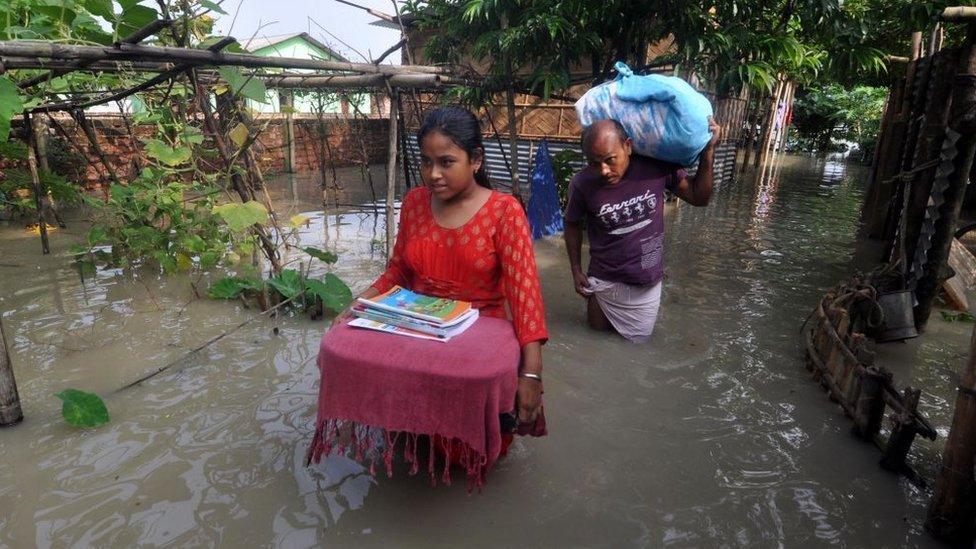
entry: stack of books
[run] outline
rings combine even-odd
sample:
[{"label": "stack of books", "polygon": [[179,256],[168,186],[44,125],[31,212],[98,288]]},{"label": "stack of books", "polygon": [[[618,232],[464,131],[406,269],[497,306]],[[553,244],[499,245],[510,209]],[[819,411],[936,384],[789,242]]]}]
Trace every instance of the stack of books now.
[{"label": "stack of books", "polygon": [[426,296],[395,285],[392,289],[378,296],[370,298],[359,298],[352,311],[357,318],[349,322],[350,326],[358,327],[418,338],[445,342],[467,330],[478,319],[478,310],[472,307],[470,302]]}]

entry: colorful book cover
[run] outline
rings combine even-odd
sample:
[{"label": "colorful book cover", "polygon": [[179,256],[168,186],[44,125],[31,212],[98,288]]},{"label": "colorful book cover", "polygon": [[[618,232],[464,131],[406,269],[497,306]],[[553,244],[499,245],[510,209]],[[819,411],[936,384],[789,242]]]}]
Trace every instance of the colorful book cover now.
[{"label": "colorful book cover", "polygon": [[388,291],[378,296],[371,298],[359,298],[360,302],[367,306],[414,317],[436,323],[441,327],[449,326],[466,319],[465,315],[472,309],[470,302],[461,301],[422,295],[398,286],[395,286]]},{"label": "colorful book cover", "polygon": [[378,322],[364,318],[357,318],[349,321],[349,326],[362,328],[389,333],[422,339],[444,342],[448,341],[451,337],[441,337],[389,324]]},{"label": "colorful book cover", "polygon": [[479,316],[477,309],[472,309],[469,314],[465,314],[465,320],[449,327],[439,327],[426,321],[377,309],[357,306],[352,311],[355,316],[385,324],[390,324],[412,330],[440,337],[451,337],[460,334],[473,324]]}]

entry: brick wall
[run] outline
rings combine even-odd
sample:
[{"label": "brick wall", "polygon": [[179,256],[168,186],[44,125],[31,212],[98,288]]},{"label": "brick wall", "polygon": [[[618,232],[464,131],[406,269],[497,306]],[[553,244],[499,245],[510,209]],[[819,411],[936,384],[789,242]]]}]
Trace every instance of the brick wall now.
[{"label": "brick wall", "polygon": [[[323,157],[328,167],[329,157],[336,167],[360,165],[363,161],[371,163],[383,163],[387,161],[388,121],[380,118],[358,119],[327,118],[321,122],[315,118],[298,118],[294,121],[295,131],[295,172],[310,173],[319,171]],[[53,169],[90,188],[98,188],[109,180],[105,171],[81,129],[68,117],[59,117],[58,121],[70,136],[70,142],[60,137],[60,133],[52,131],[49,141],[49,154],[64,160],[51,162]],[[155,132],[155,126],[130,126],[132,131],[120,117],[91,117],[101,149],[123,182],[135,174],[137,158],[142,163],[145,159],[141,140],[152,138]],[[285,171],[284,118],[276,117],[271,120],[253,147],[264,173],[268,175]],[[325,157],[320,156],[319,150],[325,150]],[[266,120],[258,120],[258,124],[263,125]]]}]

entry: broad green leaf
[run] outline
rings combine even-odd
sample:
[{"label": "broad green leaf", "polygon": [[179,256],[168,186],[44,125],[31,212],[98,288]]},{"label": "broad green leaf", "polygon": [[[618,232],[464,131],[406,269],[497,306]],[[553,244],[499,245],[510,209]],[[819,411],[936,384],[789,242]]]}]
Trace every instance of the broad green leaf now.
[{"label": "broad green leaf", "polygon": [[133,33],[137,30],[158,18],[158,14],[156,10],[147,6],[139,5],[130,5],[125,7],[122,13],[117,19],[115,28],[120,38]]},{"label": "broad green leaf", "polygon": [[255,224],[266,224],[268,221],[268,212],[265,206],[259,202],[255,201],[249,201],[245,203],[232,203],[213,207],[213,212],[222,218],[231,230],[241,232]]},{"label": "broad green leaf", "polygon": [[218,4],[209,0],[202,0],[199,2],[201,7],[211,10],[215,12],[223,15],[227,15],[227,12],[222,9]]},{"label": "broad green leaf", "polygon": [[17,86],[5,76],[0,76],[0,142],[6,142],[8,138],[10,130],[11,119],[22,112],[24,104],[23,99],[20,95]]},{"label": "broad green leaf", "polygon": [[79,390],[70,388],[62,391],[54,396],[62,400],[62,416],[67,423],[76,427],[89,428],[101,426],[109,421],[109,413],[102,399],[97,395]]},{"label": "broad green leaf", "polygon": [[230,88],[234,93],[261,103],[268,104],[267,94],[267,90],[264,84],[260,79],[244,76],[237,67],[222,67],[217,70],[221,76],[228,84]]},{"label": "broad green leaf", "polygon": [[190,256],[184,253],[178,253],[176,256],[176,261],[177,269],[182,272],[189,271],[192,267],[193,264],[192,259]]},{"label": "broad green leaf", "polygon": [[230,130],[229,135],[232,141],[239,147],[243,145],[247,139],[248,135],[248,130],[246,126],[242,123],[238,123],[234,128]]},{"label": "broad green leaf", "polygon": [[285,269],[277,276],[269,279],[268,283],[284,297],[287,299],[293,298],[303,293],[305,288],[300,275],[297,271],[290,269]]},{"label": "broad green leaf", "polygon": [[90,246],[94,246],[104,242],[108,240],[108,235],[105,229],[99,226],[93,226],[89,231],[87,235],[87,241]]},{"label": "broad green leaf", "polygon": [[211,285],[207,292],[208,297],[215,299],[235,299],[243,292],[248,290],[255,291],[260,291],[262,284],[260,280],[233,277],[226,277]]},{"label": "broad green leaf", "polygon": [[90,13],[94,15],[100,16],[110,22],[114,20],[115,17],[111,0],[85,0],[83,4],[86,10]]},{"label": "broad green leaf", "polygon": [[184,237],[181,243],[184,248],[195,253],[201,253],[206,250],[207,246],[202,237],[196,234],[192,234]]},{"label": "broad green leaf", "polygon": [[310,219],[309,217],[300,214],[296,214],[289,219],[289,226],[296,229],[305,226],[309,223]]},{"label": "broad green leaf", "polygon": [[312,247],[304,247],[303,250],[311,256],[316,258],[328,264],[333,264],[337,262],[338,258],[337,254],[327,251]]},{"label": "broad green leaf", "polygon": [[176,166],[186,162],[191,158],[191,150],[187,147],[180,147],[174,148],[169,146],[161,140],[155,139],[151,139],[146,144],[145,150],[147,155],[169,166]]},{"label": "broad green leaf", "polygon": [[200,129],[194,126],[186,126],[183,131],[182,138],[185,143],[192,144],[199,144],[203,143],[204,139],[204,135]]},{"label": "broad green leaf", "polygon": [[309,293],[318,297],[322,300],[323,306],[336,313],[342,311],[352,300],[352,293],[350,288],[340,279],[332,273],[328,273],[323,281],[315,280],[306,280],[306,286]]}]

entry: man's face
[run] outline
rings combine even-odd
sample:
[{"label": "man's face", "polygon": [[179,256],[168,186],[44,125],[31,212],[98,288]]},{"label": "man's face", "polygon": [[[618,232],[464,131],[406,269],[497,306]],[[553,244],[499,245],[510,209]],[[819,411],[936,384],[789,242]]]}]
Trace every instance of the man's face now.
[{"label": "man's face", "polygon": [[603,132],[594,138],[585,152],[589,168],[599,174],[605,183],[612,185],[619,183],[629,166],[632,144],[631,139],[621,140],[614,132]]}]

